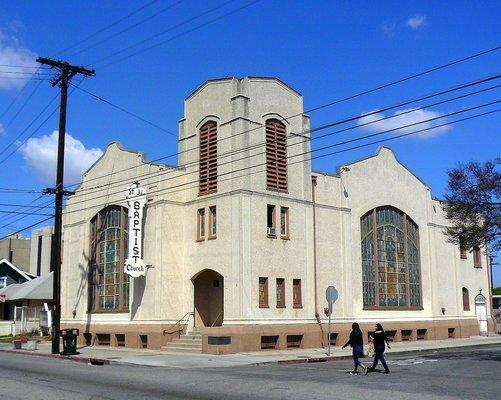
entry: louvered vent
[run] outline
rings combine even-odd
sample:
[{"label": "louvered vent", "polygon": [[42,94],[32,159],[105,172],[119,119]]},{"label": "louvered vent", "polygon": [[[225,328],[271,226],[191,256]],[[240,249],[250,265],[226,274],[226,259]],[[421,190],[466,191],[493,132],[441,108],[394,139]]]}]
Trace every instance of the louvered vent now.
[{"label": "louvered vent", "polygon": [[215,122],[209,121],[202,126],[200,130],[199,161],[199,195],[203,195],[216,192],[217,190],[217,126]]},{"label": "louvered vent", "polygon": [[267,189],[282,192],[288,192],[287,181],[287,160],[286,137],[286,129],[285,125],[276,119],[266,121],[266,156],[267,166],[266,171]]}]

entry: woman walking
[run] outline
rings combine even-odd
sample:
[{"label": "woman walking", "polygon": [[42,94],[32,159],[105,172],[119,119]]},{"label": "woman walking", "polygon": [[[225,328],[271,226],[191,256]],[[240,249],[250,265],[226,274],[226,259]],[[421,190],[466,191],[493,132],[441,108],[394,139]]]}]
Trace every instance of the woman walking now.
[{"label": "woman walking", "polygon": [[348,345],[352,347],[353,351],[354,370],[349,372],[351,374],[358,374],[358,366],[361,366],[366,374],[368,373],[368,368],[359,361],[359,357],[363,357],[363,335],[358,323],[353,323],[352,328],[348,342],[342,347],[343,349],[348,346]]},{"label": "woman walking", "polygon": [[387,336],[381,324],[377,322],[375,332],[369,336],[373,339],[375,352],[373,364],[369,369],[370,373],[374,371],[380,360],[384,368],[384,373],[388,373],[390,372],[384,357],[385,343],[389,350],[391,348],[389,344]]}]

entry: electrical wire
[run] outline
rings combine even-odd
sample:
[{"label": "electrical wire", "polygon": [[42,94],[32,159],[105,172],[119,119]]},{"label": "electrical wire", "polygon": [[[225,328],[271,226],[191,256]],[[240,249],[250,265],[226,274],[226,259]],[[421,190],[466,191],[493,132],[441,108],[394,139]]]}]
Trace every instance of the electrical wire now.
[{"label": "electrical wire", "polygon": [[[305,152],[285,157],[282,159],[287,159],[324,150],[329,148],[354,142],[396,131],[401,129],[405,129],[425,123],[474,110],[496,104],[501,102],[501,100],[486,103],[446,114],[436,117],[405,125],[352,139],[315,149],[311,149]],[[266,162],[250,166],[249,166],[223,173],[217,174],[216,178],[231,174],[231,175],[241,171],[245,171],[260,166],[266,166],[268,162]],[[148,193],[151,194],[174,188],[181,187],[191,184],[199,184],[199,179],[187,182],[183,182],[175,186]],[[123,189],[122,190],[104,195],[93,197],[90,200],[94,201],[99,198],[108,197],[112,195],[123,193]],[[430,127],[419,131],[421,132],[430,130],[453,123],[453,122]],[[70,204],[72,207],[78,204],[87,202],[88,200],[73,201],[70,197]],[[159,180],[152,182],[157,184],[163,180]],[[95,204],[92,208],[98,207]]]},{"label": "electrical wire", "polygon": [[49,214],[33,212],[11,211],[13,210],[0,210],[0,214],[4,214],[21,215],[27,215],[46,216],[53,216],[53,214]]},{"label": "electrical wire", "polygon": [[70,85],[106,104],[107,104],[133,117],[166,133],[173,136],[177,139],[178,135],[162,127],[157,124],[150,121],[141,116],[113,103],[112,102],[85,89],[76,86],[70,83]]},{"label": "electrical wire", "polygon": [[[21,148],[34,134],[38,132],[45,123],[56,113],[60,106],[57,106],[39,125],[35,130],[22,141],[15,146],[17,147],[0,161],[0,165],[4,163],[7,160]],[[0,155],[4,153],[8,147],[14,144],[45,111],[56,99],[59,95],[59,93],[55,93],[57,94],[51,99],[49,103],[21,133],[14,140],[1,151],[0,150]],[[76,88],[73,88],[68,94],[69,98]],[[80,85],[83,81],[83,78],[79,83]]]},{"label": "electrical wire", "polygon": [[[310,161],[316,159],[354,150],[368,146],[393,140],[433,130],[437,128],[443,127],[488,115],[501,111],[501,109],[496,109],[494,110],[478,114],[431,127],[421,129],[411,132],[387,138],[382,139],[341,150],[319,155],[289,163],[288,166]],[[198,185],[198,181],[192,181],[168,188],[161,189],[147,193],[149,196],[161,193],[166,194],[170,194],[181,191],[194,189]],[[218,183],[233,179],[237,179],[259,173],[265,173],[266,169],[250,172],[236,177],[230,176],[224,179],[218,179]],[[63,211],[64,215],[96,208],[101,205],[88,206],[77,210]],[[218,175],[218,178],[224,175],[230,175],[239,171],[230,171],[230,172]],[[121,204],[127,201],[126,199],[114,201],[113,204]],[[313,152],[314,150],[291,156],[295,157]],[[196,184],[192,187],[179,187],[189,185],[190,184]],[[365,137],[352,140],[353,141],[366,139]],[[166,192],[166,190],[172,189],[176,188],[177,190]],[[329,147],[334,147],[341,144],[334,144]],[[254,167],[242,169],[243,170],[249,170]],[[74,206],[73,202],[70,206]],[[290,156],[286,158],[291,158]]]},{"label": "electrical wire", "polygon": [[133,11],[126,15],[96,31],[78,42],[63,49],[58,51],[57,54],[63,54],[72,49],[79,46],[80,44],[85,43],[90,39],[107,30],[117,25],[121,22],[127,19],[140,12],[144,9],[150,6],[159,1],[160,0],[153,0]]},{"label": "electrical wire", "polygon": [[[445,94],[479,84],[487,82],[491,80],[498,79],[501,75],[497,75],[458,86],[431,94],[395,104],[363,115],[358,115],[335,121],[335,122],[326,124],[294,134],[294,136],[300,135],[304,135],[349,122],[358,121],[360,118],[378,114],[392,109],[399,108],[424,100]],[[426,105],[420,107],[425,108],[431,107],[449,102],[497,88],[499,85],[491,87],[438,102]],[[230,156],[247,151],[259,148],[265,145],[266,141],[250,146],[234,150],[218,155],[218,161],[222,158]],[[111,174],[107,174],[91,178],[85,181],[86,184],[93,180],[100,179],[132,169],[132,166],[115,172]],[[415,111],[413,109],[406,110],[395,115],[385,117],[370,123],[375,123],[413,112]],[[177,168],[186,168],[190,166],[198,164],[198,160],[179,165]],[[227,137],[214,140],[218,143],[227,139],[240,135],[242,133],[238,133]],[[95,186],[97,187],[81,188],[79,192],[100,188],[102,185]],[[197,150],[199,146],[177,153],[178,154],[186,153],[190,151]],[[323,135],[315,138],[306,138],[309,140],[316,140],[327,136]],[[163,158],[157,158],[149,163],[157,162]],[[336,131],[337,134],[346,130]],[[356,128],[356,127],[346,129],[348,130]],[[128,180],[126,178],[121,181]]]},{"label": "electrical wire", "polygon": [[[297,117],[345,102],[389,87],[432,73],[445,68],[486,55],[499,50],[501,46],[497,46],[489,49],[472,54],[429,69],[401,78],[397,80],[379,85],[370,89],[365,90],[343,98],[335,100],[299,113],[283,118],[282,121],[287,121],[293,118]],[[181,154],[181,152],[176,152],[176,153],[153,160],[152,162],[164,160]],[[243,134],[255,131],[256,130],[265,128],[262,125],[257,127],[251,128],[244,131],[238,134]],[[80,183],[69,185],[69,187],[79,185]],[[193,149],[185,150],[185,152],[190,151]]]},{"label": "electrical wire", "polygon": [[148,21],[173,8],[185,0],[180,0],[156,12],[152,15],[137,22],[101,40],[83,48],[75,52],[68,55],[68,57],[73,57],[107,42],[112,39],[143,24]]},{"label": "electrical wire", "polygon": [[[198,30],[220,20],[245,9],[261,1],[262,0],[255,0],[223,14],[197,26],[177,34],[167,39],[137,51],[101,66],[100,69],[106,68],[112,65],[123,61],[132,57],[150,50],[157,47],[165,44],[185,35]],[[167,30],[136,43],[96,61],[94,63],[97,67],[102,62],[118,55],[140,45],[145,43],[154,38],[164,34],[169,31],[193,21],[219,9],[234,1],[230,0],[222,4],[196,16],[186,20],[172,27]]]},{"label": "electrical wire", "polygon": [[29,229],[41,224],[53,218],[53,216],[47,218],[30,225],[14,232],[9,233],[9,234],[4,236],[0,238],[0,240],[3,240],[13,235],[15,235]]}]

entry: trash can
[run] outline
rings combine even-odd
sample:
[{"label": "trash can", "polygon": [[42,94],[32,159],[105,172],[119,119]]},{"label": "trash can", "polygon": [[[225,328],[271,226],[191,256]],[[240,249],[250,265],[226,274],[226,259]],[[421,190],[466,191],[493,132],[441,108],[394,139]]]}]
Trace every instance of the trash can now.
[{"label": "trash can", "polygon": [[63,342],[63,351],[60,355],[74,355],[79,354],[77,351],[77,338],[79,334],[79,329],[73,328],[63,329],[60,332]]}]

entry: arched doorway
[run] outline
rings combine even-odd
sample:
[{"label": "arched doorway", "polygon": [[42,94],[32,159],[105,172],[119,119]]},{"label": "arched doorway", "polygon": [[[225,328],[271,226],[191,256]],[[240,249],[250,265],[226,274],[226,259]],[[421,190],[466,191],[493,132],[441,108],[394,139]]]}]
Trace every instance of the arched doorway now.
[{"label": "arched doorway", "polygon": [[475,309],[478,322],[479,326],[479,330],[481,335],[486,335],[488,330],[487,321],[487,304],[485,296],[481,292],[475,298]]},{"label": "arched doorway", "polygon": [[195,327],[212,326],[221,326],[223,321],[223,276],[214,270],[206,269],[192,278],[192,280],[194,287],[194,305]]}]

